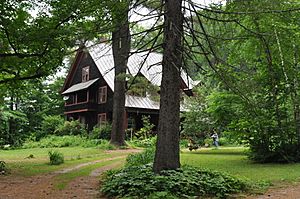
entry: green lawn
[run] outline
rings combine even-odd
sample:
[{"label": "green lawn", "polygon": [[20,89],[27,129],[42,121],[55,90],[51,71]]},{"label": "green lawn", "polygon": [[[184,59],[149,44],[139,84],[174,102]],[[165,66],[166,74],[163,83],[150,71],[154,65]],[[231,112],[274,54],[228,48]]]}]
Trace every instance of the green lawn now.
[{"label": "green lawn", "polygon": [[8,162],[19,161],[34,160],[34,159],[25,159],[31,154],[33,154],[36,160],[43,160],[48,159],[48,151],[52,150],[56,150],[63,153],[65,157],[65,159],[77,158],[78,156],[85,157],[89,157],[101,155],[103,154],[103,150],[102,150],[95,148],[74,147],[64,147],[62,148],[37,148],[27,149],[7,150],[0,150],[0,159],[5,161]]},{"label": "green lawn", "polygon": [[250,179],[251,181],[260,182],[262,181],[269,182],[276,184],[282,182],[291,182],[300,181],[300,164],[262,164],[254,163],[247,159],[247,157],[244,152],[247,149],[240,147],[236,147],[236,148],[202,149],[193,152],[183,151],[181,154],[181,163],[195,166],[203,168],[208,168],[212,170],[223,171],[238,177]]},{"label": "green lawn", "polygon": [[[231,147],[229,148],[221,148],[217,149],[207,148],[209,149],[203,148],[196,151],[190,152],[186,150],[182,151],[181,156],[181,163],[214,170],[226,172],[235,176],[248,179],[255,182],[270,182],[275,184],[285,182],[293,182],[300,181],[300,164],[260,164],[254,163],[248,160],[244,152],[247,149],[240,147]],[[27,176],[54,171],[82,163],[122,155],[119,153],[104,153],[104,151],[96,148],[70,147],[58,148],[53,149],[47,148],[22,149],[16,150],[0,150],[0,160],[6,161],[13,175],[20,175]],[[48,152],[50,150],[57,150],[63,153],[65,157],[65,163],[61,165],[55,165],[53,166],[49,165]],[[82,172],[92,169],[100,164],[106,164],[105,162],[84,168]],[[31,154],[36,158],[29,159],[27,158]]]},{"label": "green lawn", "polygon": [[[104,151],[96,148],[72,147],[67,147],[63,148],[37,148],[29,149],[7,150],[0,150],[0,160],[5,161],[10,169],[13,175],[29,176],[53,171],[58,170],[75,165],[86,162],[122,155],[118,153],[104,153]],[[55,150],[60,152],[64,154],[65,159],[65,163],[60,165],[49,165],[48,151]],[[35,158],[26,158],[32,154]]]}]

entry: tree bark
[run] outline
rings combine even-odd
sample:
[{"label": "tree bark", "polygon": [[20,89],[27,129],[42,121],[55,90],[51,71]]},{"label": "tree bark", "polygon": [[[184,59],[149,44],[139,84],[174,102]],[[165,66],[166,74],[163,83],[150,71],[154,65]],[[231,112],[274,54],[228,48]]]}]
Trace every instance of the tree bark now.
[{"label": "tree bark", "polygon": [[127,0],[119,2],[117,6],[121,6],[122,13],[116,13],[118,9],[114,10],[115,13],[112,13],[114,26],[114,30],[112,33],[112,48],[113,52],[115,73],[114,86],[113,108],[112,127],[111,138],[110,142],[115,145],[120,146],[125,145],[125,133],[124,122],[125,114],[125,89],[126,81],[125,77],[127,65],[130,49],[130,37],[128,17],[129,4]]},{"label": "tree bark", "polygon": [[182,0],[166,0],[165,3],[164,30],[164,48],[162,66],[162,78],[160,96],[160,106],[159,119],[158,134],[155,157],[153,168],[154,172],[158,173],[163,170],[176,169],[180,167],[179,144],[180,100],[180,72],[182,64],[182,46],[183,24],[183,16],[181,8],[182,4]]}]

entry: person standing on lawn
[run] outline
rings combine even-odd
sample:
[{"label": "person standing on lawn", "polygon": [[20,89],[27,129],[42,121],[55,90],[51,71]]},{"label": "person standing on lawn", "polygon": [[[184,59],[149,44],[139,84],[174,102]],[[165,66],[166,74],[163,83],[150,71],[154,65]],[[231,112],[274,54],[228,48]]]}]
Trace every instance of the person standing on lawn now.
[{"label": "person standing on lawn", "polygon": [[214,132],[211,136],[213,140],[213,145],[217,148],[219,145],[219,137],[216,131],[214,129]]}]

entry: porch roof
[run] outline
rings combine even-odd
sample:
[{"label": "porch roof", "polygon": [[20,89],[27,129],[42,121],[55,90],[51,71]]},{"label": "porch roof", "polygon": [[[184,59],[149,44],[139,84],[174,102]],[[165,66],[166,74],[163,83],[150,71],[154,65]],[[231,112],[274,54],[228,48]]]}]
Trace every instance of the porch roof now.
[{"label": "porch roof", "polygon": [[[146,109],[159,110],[160,108],[159,101],[155,101],[153,100],[149,97],[143,97],[128,95],[126,95],[125,102],[125,107],[127,108],[131,108]],[[180,111],[183,112],[187,111],[186,105],[185,102],[182,102],[180,105]]]},{"label": "porch roof", "polygon": [[82,90],[83,90],[89,87],[96,82],[99,78],[98,78],[84,82],[76,84],[72,86],[62,93],[63,95],[77,91]]},{"label": "porch roof", "polygon": [[152,109],[159,110],[159,102],[154,101],[149,98],[150,97],[140,97],[136,96],[126,95],[125,107],[132,108]]}]

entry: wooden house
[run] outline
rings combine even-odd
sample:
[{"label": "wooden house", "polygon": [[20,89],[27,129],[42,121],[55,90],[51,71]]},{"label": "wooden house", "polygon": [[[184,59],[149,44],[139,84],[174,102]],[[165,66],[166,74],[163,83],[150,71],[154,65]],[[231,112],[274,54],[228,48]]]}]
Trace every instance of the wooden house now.
[{"label": "wooden house", "polygon": [[[114,89],[114,81],[115,75],[114,68],[114,64],[111,45],[102,42],[101,44],[93,45],[83,48],[77,52],[74,62],[71,67],[65,80],[62,90],[65,102],[65,107],[64,114],[68,120],[75,119],[85,124],[90,131],[96,124],[104,122],[111,122],[112,116]],[[125,127],[128,128],[140,129],[142,126],[142,115],[150,115],[150,122],[157,126],[158,122],[159,106],[159,101],[152,100],[146,91],[144,96],[137,96],[130,94],[126,95],[125,111],[126,111]],[[127,73],[133,76],[138,75],[144,77],[152,84],[159,87],[161,80],[161,73],[162,69],[161,64],[163,54],[155,53],[142,52],[133,54],[129,57]],[[191,90],[195,83],[185,72],[181,72],[181,86],[183,93],[190,95]]]}]

